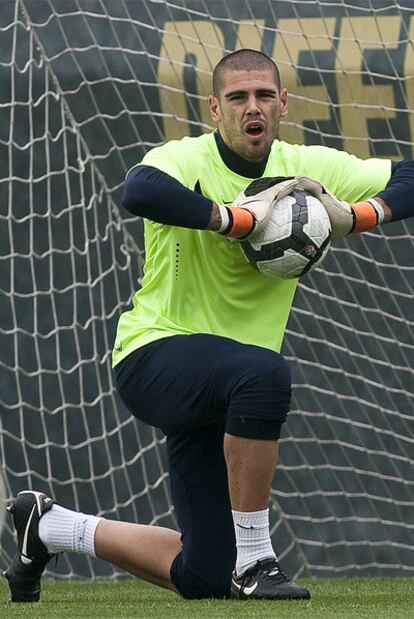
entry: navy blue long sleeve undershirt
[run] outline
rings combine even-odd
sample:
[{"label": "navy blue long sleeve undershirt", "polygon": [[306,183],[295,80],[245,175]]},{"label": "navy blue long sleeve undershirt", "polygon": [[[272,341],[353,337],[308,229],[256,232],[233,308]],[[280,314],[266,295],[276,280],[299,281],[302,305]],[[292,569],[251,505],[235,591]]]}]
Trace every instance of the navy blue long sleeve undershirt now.
[{"label": "navy blue long sleeve undershirt", "polygon": [[414,160],[404,160],[399,162],[393,162],[391,177],[385,189],[377,194],[379,198],[382,198],[392,211],[391,221],[395,221],[407,218],[414,215]]},{"label": "navy blue long sleeve undershirt", "polygon": [[174,226],[198,229],[206,229],[211,217],[212,201],[198,193],[188,189],[171,176],[153,167],[140,165],[135,168],[127,175],[122,200],[122,206],[131,213],[161,223]]},{"label": "navy blue long sleeve undershirt", "polygon": [[[197,229],[205,229],[210,221],[212,205],[212,201],[195,191],[188,189],[168,174],[149,166],[139,165],[128,174],[125,184],[122,205],[131,213],[161,223],[169,225]],[[392,175],[385,189],[378,193],[378,197],[382,198],[392,210],[392,221],[404,219],[414,215],[414,160],[404,160],[399,162],[392,162]]]}]

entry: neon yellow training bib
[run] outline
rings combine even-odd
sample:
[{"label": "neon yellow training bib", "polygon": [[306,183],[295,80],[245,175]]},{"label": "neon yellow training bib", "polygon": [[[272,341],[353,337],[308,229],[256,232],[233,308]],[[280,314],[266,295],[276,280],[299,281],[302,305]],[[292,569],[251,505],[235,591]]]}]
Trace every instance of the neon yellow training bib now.
[{"label": "neon yellow training bib", "polygon": [[[122,314],[119,320],[113,356],[114,366],[134,350],[152,341],[177,334],[209,333],[279,351],[281,345],[298,280],[271,279],[251,267],[243,255],[238,242],[231,242],[217,233],[169,226],[145,220],[145,236],[146,258],[142,287],[134,296],[132,309]],[[275,140],[263,176],[292,176],[303,174],[319,180],[340,199],[354,202],[375,195],[385,187],[391,175],[391,161],[376,159],[361,160],[352,155],[334,149],[318,146],[292,145]],[[199,181],[202,194],[217,203],[229,203],[253,180],[241,176],[226,167],[219,154],[213,132],[199,137],[172,141],[147,153],[140,163],[160,169],[192,190]]]}]

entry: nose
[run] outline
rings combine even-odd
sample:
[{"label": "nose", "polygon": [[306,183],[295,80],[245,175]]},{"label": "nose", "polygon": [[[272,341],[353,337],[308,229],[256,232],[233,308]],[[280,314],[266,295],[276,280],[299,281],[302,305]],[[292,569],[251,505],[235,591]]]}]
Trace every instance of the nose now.
[{"label": "nose", "polygon": [[253,94],[248,97],[246,111],[249,114],[255,114],[260,113],[260,110],[256,96]]}]

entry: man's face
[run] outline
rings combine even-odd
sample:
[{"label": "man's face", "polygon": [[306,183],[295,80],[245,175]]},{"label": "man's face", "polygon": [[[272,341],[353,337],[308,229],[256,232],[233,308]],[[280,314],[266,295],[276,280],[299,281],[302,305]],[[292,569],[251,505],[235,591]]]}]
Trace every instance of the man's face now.
[{"label": "man's face", "polygon": [[265,158],[269,153],[272,143],[277,136],[280,122],[280,118],[287,115],[287,89],[278,89],[273,72],[269,70],[254,70],[250,71],[242,70],[226,70],[223,75],[223,82],[220,92],[217,97],[210,95],[209,102],[212,119],[217,125],[221,135],[227,146],[240,156],[249,161],[256,162]]}]

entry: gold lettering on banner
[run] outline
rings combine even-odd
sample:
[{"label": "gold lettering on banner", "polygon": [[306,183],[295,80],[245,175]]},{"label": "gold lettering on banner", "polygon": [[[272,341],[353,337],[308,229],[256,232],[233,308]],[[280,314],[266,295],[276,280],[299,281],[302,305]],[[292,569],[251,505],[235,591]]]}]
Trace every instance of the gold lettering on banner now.
[{"label": "gold lettering on banner", "polygon": [[376,84],[371,80],[371,86],[364,83],[364,75],[370,75],[364,65],[364,50],[387,49],[396,49],[399,44],[400,16],[367,17],[342,18],[337,54],[336,71],[337,86],[340,120],[345,149],[360,157],[365,158],[370,156],[368,129],[368,119],[377,118],[391,118],[395,116],[395,102],[392,86]]},{"label": "gold lettering on banner", "polygon": [[406,47],[406,52],[404,64],[404,71],[406,90],[407,102],[408,118],[410,126],[411,140],[414,140],[414,17],[411,17],[408,33],[408,41]]},{"label": "gold lettering on banner", "polygon": [[212,69],[222,56],[224,43],[222,30],[213,23],[206,20],[178,21],[165,23],[158,67],[159,92],[161,109],[163,114],[164,134],[166,140],[181,138],[190,134],[188,121],[187,100],[184,85],[184,65],[186,57],[190,54],[194,56],[196,61],[195,69],[196,73],[197,91],[199,98],[200,121],[208,126],[213,125],[205,99],[211,90],[211,73]]},{"label": "gold lettering on banner", "polygon": [[[306,120],[330,120],[330,101],[327,88],[323,85],[302,86],[299,81],[298,61],[300,52],[305,51],[327,51],[332,49],[332,38],[335,28],[335,18],[322,19],[318,18],[307,18],[305,19],[279,19],[277,23],[277,32],[273,52],[273,56],[279,67],[281,73],[282,85],[287,88],[290,96],[289,116],[281,127],[280,138],[292,143],[304,143],[305,139],[303,125]],[[322,75],[316,67],[311,69],[318,75]]]},{"label": "gold lettering on banner", "polygon": [[235,50],[243,48],[247,48],[261,51],[263,36],[264,19],[258,19],[256,20],[251,20],[241,21],[238,29]]}]

